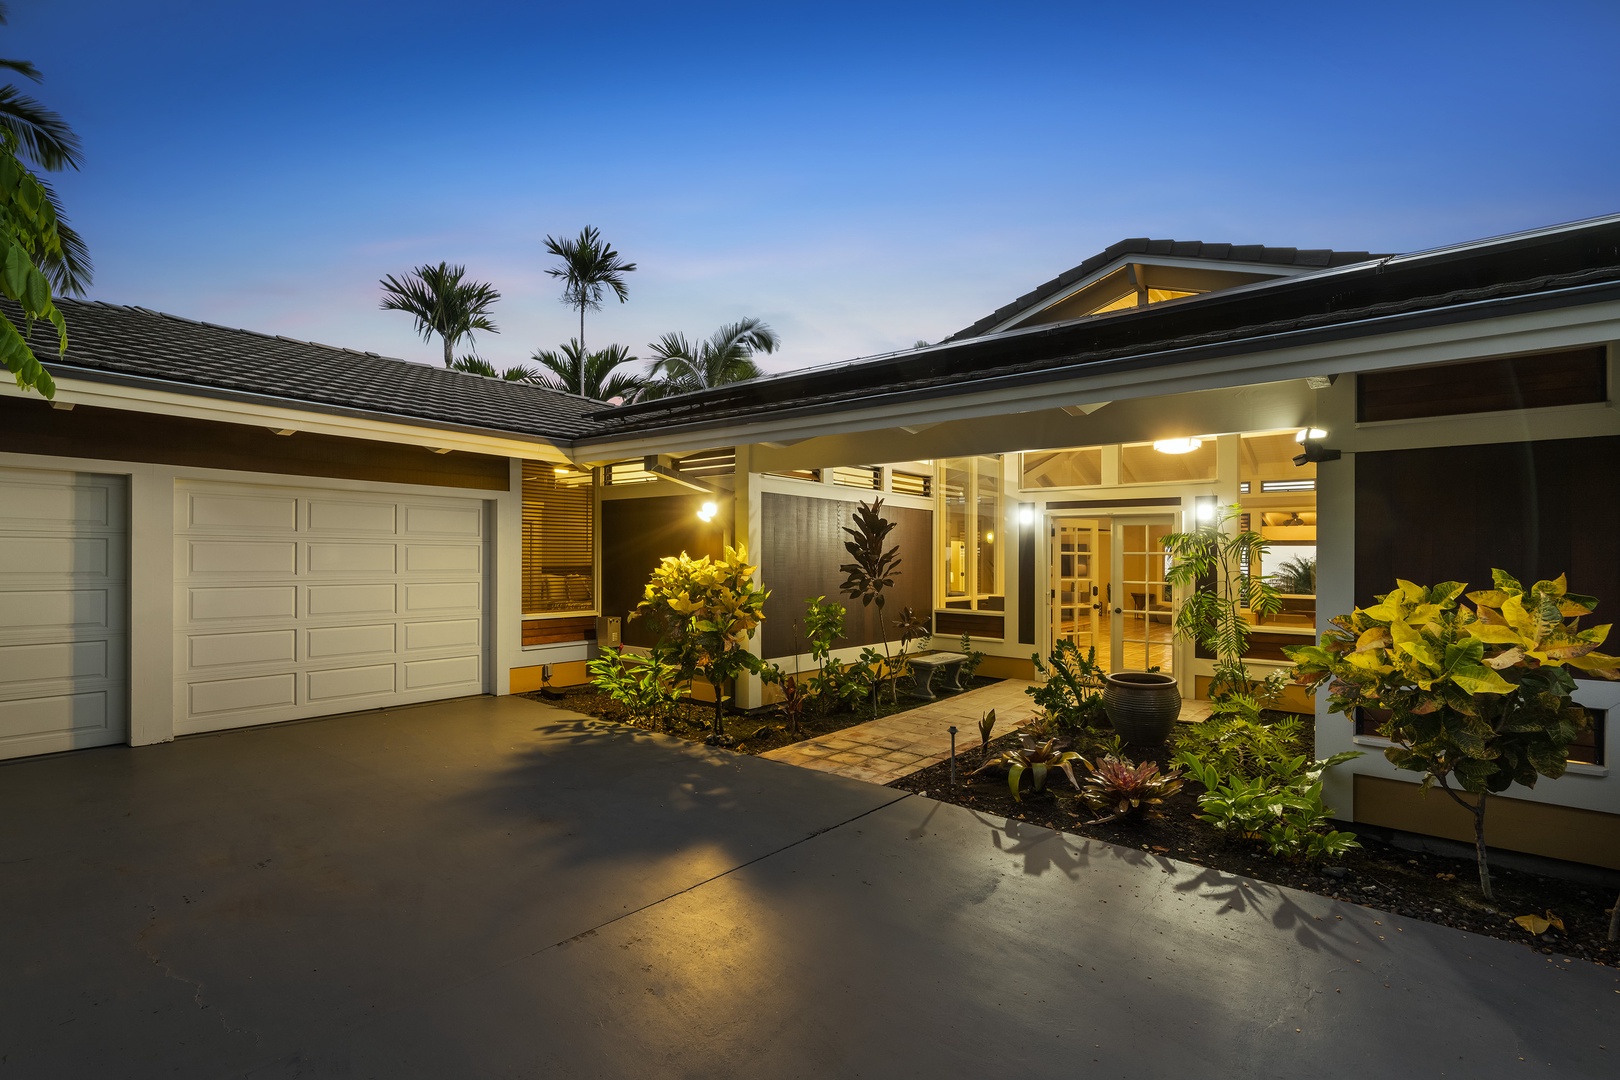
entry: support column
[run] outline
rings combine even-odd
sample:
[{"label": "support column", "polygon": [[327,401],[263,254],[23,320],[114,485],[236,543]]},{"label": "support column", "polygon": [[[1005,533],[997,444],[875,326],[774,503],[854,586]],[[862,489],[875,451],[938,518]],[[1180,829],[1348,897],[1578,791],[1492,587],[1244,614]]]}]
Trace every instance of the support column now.
[{"label": "support column", "polygon": [[[732,532],[737,541],[745,543],[749,562],[758,567],[755,577],[757,588],[768,588],[769,568],[763,561],[763,526],[761,514],[761,494],[757,487],[758,477],[751,470],[752,446],[739,446],[735,448]],[[737,680],[735,698],[737,706],[747,710],[764,704],[763,685],[758,676],[746,675]],[[758,657],[763,655],[763,625],[748,642],[749,651]]]},{"label": "support column", "polygon": [[[1318,630],[1330,617],[1351,611],[1355,606],[1355,515],[1356,455],[1346,452],[1339,460],[1317,464],[1317,582],[1316,605]],[[1337,752],[1367,748],[1355,746],[1353,723],[1341,714],[1329,714],[1326,689],[1318,691],[1315,704],[1315,751],[1318,758],[1325,758]],[[1353,793],[1354,762],[1324,773],[1323,800],[1341,820],[1354,820]]]},{"label": "support column", "polygon": [[175,519],[177,514],[174,475],[167,470],[137,467],[129,477],[130,564],[129,605],[130,692],[129,744],[142,745],[171,741],[174,737],[176,678],[175,651]]},{"label": "support column", "polygon": [[523,459],[511,458],[509,462],[509,486],[506,492],[497,494],[490,501],[489,527],[491,535],[489,554],[491,574],[488,585],[490,617],[487,632],[492,636],[491,661],[492,669],[487,676],[487,692],[499,696],[511,693],[511,670],[522,664],[522,519]]}]

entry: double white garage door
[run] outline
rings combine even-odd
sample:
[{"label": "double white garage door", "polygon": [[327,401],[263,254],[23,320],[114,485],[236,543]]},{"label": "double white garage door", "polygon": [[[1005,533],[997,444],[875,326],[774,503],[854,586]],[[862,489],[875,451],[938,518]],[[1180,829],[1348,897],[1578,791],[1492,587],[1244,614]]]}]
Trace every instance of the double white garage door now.
[{"label": "double white garage door", "polygon": [[128,734],[128,632],[174,634],[173,724],[178,735],[480,693],[487,687],[485,514],[482,500],[219,483],[180,483],[174,488],[173,623],[129,609],[129,574],[168,573],[169,567],[130,566],[127,483],[124,478],[0,468],[0,758],[124,741]]}]

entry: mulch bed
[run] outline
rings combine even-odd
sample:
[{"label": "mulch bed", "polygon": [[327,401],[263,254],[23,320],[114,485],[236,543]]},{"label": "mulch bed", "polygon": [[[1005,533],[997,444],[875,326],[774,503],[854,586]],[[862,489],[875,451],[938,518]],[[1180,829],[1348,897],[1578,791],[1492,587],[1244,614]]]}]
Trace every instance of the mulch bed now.
[{"label": "mulch bed", "polygon": [[[1200,786],[1189,780],[1181,792],[1137,818],[1090,825],[1100,814],[1082,802],[1060,771],[1051,771],[1046,793],[1030,794],[1026,778],[1021,802],[1014,801],[999,768],[966,778],[981,760],[976,744],[958,754],[958,787],[951,790],[948,760],[889,785],[991,815],[1025,821],[1068,833],[1142,850],[1466,931],[1519,942],[1547,954],[1560,954],[1620,967],[1620,944],[1607,942],[1608,910],[1616,901],[1616,889],[1491,865],[1496,901],[1489,905],[1479,897],[1475,860],[1401,848],[1356,829],[1362,848],[1320,868],[1272,856],[1262,847],[1230,837],[1195,819]],[[1565,928],[1534,937],[1512,920],[1516,916],[1550,912],[1563,920]],[[1016,734],[993,740],[992,753],[1017,746]],[[1077,778],[1084,779],[1085,769],[1076,763]],[[1151,750],[1136,759],[1156,759]]]},{"label": "mulch bed", "polygon": [[[806,714],[797,734],[789,734],[775,705],[746,712],[728,710],[725,721],[726,734],[736,742],[727,748],[739,753],[754,755],[872,721],[874,715],[865,707],[855,712],[842,711],[823,714]],[[700,742],[705,741],[711,730],[714,709],[712,702],[681,702],[665,726],[656,726],[636,716],[593,687],[588,685],[547,692],[532,692],[521,696],[597,717]],[[882,701],[876,713],[879,718],[914,709],[931,703],[900,692],[898,705]],[[999,680],[976,676],[968,689],[991,685]]]}]

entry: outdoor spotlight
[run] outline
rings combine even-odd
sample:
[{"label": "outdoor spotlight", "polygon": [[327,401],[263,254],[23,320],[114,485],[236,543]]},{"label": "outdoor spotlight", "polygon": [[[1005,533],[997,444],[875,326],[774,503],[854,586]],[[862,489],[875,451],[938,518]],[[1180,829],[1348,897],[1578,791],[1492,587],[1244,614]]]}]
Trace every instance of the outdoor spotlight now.
[{"label": "outdoor spotlight", "polygon": [[1319,441],[1326,438],[1327,434],[1326,430],[1314,427],[1310,427],[1296,432],[1296,443],[1303,444],[1309,441]]},{"label": "outdoor spotlight", "polygon": [[1295,466],[1339,460],[1341,454],[1339,450],[1324,447],[1321,442],[1311,439],[1306,439],[1301,441],[1304,452],[1296,456],[1292,460]]},{"label": "outdoor spotlight", "polygon": [[1152,445],[1155,450],[1161,453],[1173,455],[1185,454],[1199,449],[1202,445],[1202,440],[1198,438],[1173,438],[1153,441]]},{"label": "outdoor spotlight", "polygon": [[697,515],[700,519],[706,523],[711,522],[718,513],[718,507],[716,503],[712,501],[705,501],[701,506]]}]

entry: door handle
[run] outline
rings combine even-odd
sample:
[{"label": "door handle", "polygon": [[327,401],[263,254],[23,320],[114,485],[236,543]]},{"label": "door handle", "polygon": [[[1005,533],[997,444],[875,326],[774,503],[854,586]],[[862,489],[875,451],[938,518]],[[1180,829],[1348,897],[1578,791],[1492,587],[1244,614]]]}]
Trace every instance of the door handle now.
[{"label": "door handle", "polygon": [[1101,611],[1103,606],[1099,603],[1095,603],[1091,605],[1091,606],[1094,611]]},{"label": "door handle", "polygon": [[1122,608],[1118,607],[1113,608],[1113,613],[1118,614],[1122,613]]}]

